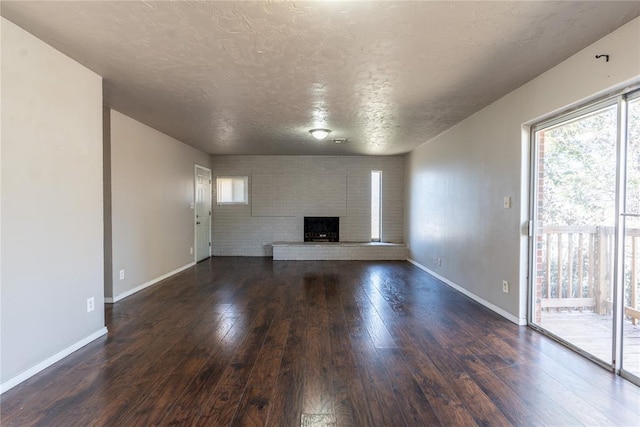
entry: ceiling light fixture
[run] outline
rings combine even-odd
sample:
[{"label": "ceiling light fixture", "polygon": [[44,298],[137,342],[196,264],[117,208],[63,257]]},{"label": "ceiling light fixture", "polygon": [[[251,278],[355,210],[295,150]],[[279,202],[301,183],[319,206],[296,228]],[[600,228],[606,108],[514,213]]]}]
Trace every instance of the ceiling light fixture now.
[{"label": "ceiling light fixture", "polygon": [[321,140],[327,137],[331,132],[331,130],[318,128],[319,129],[313,129],[309,131],[312,136],[318,140]]}]

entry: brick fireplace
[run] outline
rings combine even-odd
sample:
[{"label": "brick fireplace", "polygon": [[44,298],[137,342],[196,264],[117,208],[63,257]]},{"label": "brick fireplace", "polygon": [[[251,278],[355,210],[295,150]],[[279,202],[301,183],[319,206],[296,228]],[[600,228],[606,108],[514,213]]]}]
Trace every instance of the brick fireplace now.
[{"label": "brick fireplace", "polygon": [[339,242],[339,217],[304,217],[304,242]]}]

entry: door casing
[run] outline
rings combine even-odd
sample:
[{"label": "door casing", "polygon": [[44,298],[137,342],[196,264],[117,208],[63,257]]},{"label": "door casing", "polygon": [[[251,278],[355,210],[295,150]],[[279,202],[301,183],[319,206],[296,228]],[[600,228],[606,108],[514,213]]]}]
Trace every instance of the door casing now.
[{"label": "door casing", "polygon": [[[211,256],[211,226],[212,218],[211,214],[212,210],[212,174],[210,169],[199,165],[195,165],[194,172],[194,261],[198,262]],[[200,190],[204,192],[204,200],[200,200]]]}]

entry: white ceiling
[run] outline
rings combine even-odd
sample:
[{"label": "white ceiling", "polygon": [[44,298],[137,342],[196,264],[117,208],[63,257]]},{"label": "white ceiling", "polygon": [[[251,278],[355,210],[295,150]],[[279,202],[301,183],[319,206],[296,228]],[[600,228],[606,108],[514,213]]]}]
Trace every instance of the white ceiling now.
[{"label": "white ceiling", "polygon": [[[341,2],[327,1],[265,2],[67,1],[61,2],[1,1],[2,15],[104,77],[105,104],[197,148],[213,154],[361,154],[382,155],[405,153],[457,123],[640,14],[640,2],[591,1],[425,2]],[[334,131],[326,141],[316,142],[307,131],[315,127],[327,127]],[[348,143],[339,145],[331,142],[331,137],[348,137]]]}]

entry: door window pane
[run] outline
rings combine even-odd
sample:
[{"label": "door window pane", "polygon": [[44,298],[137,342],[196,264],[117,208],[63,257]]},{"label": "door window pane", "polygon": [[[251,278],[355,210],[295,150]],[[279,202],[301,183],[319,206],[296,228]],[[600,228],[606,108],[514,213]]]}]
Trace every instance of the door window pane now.
[{"label": "door window pane", "polygon": [[612,363],[613,289],[617,150],[617,108],[615,104],[535,132],[537,155],[537,180],[536,184],[537,208],[535,244],[535,262],[533,322],[546,330],[607,363]]},{"label": "door window pane", "polygon": [[626,173],[626,196],[625,211],[628,215],[624,217],[625,225],[623,289],[624,310],[622,326],[623,334],[623,358],[622,369],[640,377],[640,217],[634,215],[640,215],[640,98],[636,98],[628,103],[628,139],[626,155],[627,168]]}]

